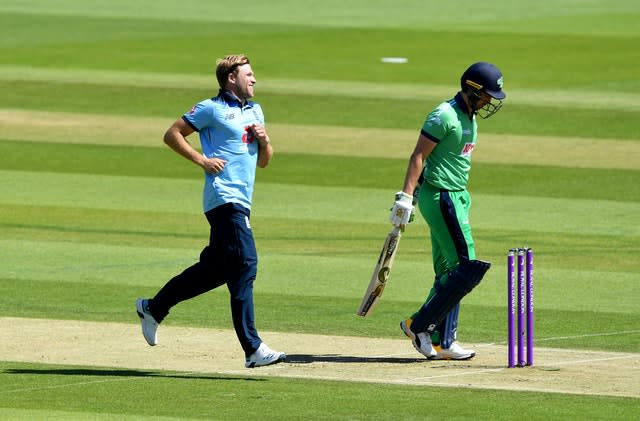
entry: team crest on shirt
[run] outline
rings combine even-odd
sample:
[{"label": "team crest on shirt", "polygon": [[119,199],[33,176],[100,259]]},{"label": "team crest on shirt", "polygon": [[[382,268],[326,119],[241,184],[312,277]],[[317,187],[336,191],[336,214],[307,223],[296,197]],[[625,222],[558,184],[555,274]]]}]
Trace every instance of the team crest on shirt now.
[{"label": "team crest on shirt", "polygon": [[475,146],[475,144],[473,143],[466,143],[463,148],[461,152],[461,156],[466,157],[472,156],[471,155]]},{"label": "team crest on shirt", "polygon": [[255,136],[253,131],[250,126],[245,126],[243,134],[241,139],[243,144],[250,144],[254,142]]}]

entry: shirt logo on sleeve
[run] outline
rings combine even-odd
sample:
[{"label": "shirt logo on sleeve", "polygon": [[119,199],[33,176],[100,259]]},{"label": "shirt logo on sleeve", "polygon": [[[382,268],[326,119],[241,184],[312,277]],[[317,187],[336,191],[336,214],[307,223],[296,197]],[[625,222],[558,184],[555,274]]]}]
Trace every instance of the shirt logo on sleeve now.
[{"label": "shirt logo on sleeve", "polygon": [[435,125],[440,126],[442,123],[440,116],[440,112],[435,112],[428,116],[427,122],[427,126],[430,126]]},{"label": "shirt logo on sleeve", "polygon": [[475,146],[475,144],[473,143],[466,143],[463,148],[461,154],[461,156],[466,157],[470,157],[472,153]]}]

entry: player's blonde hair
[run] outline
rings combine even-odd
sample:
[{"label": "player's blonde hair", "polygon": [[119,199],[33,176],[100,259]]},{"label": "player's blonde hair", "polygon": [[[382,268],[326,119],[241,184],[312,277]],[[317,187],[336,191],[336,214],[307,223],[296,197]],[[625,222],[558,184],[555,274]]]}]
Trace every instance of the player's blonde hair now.
[{"label": "player's blonde hair", "polygon": [[237,68],[242,65],[250,64],[250,60],[246,55],[242,54],[236,55],[228,55],[216,61],[216,75],[220,88],[224,88],[227,82],[229,74],[237,72]]}]

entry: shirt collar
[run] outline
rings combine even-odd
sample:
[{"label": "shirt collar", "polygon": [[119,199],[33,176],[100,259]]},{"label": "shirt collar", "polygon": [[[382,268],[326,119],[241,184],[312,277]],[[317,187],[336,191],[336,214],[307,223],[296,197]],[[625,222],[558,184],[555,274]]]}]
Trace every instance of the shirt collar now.
[{"label": "shirt collar", "polygon": [[461,92],[459,92],[455,95],[454,100],[461,110],[468,116],[470,120],[474,120],[473,119],[475,112],[471,114],[468,113],[468,108],[464,99]]},{"label": "shirt collar", "polygon": [[224,89],[220,89],[218,95],[220,97],[224,99],[227,104],[232,105],[238,106],[243,108],[252,106],[252,101],[247,100],[243,103],[237,96],[230,91]]}]

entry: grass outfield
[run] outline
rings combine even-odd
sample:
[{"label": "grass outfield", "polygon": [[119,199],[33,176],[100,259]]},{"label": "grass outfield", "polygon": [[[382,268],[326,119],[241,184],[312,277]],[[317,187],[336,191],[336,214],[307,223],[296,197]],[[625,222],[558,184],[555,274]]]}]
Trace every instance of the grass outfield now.
[{"label": "grass outfield", "polygon": [[[478,256],[495,264],[480,286],[462,302],[459,336],[466,343],[503,343],[506,329],[505,252],[511,246],[525,244],[536,250],[536,345],[560,349],[640,353],[640,227],[640,102],[639,5],[633,0],[604,4],[583,0],[456,2],[436,8],[422,1],[386,2],[382,0],[341,2],[247,1],[240,5],[194,0],[82,2],[75,0],[4,0],[0,6],[0,222],[0,316],[138,324],[131,307],[135,297],[153,294],[168,278],[192,263],[207,240],[207,226],[200,209],[201,172],[161,144],[163,131],[198,100],[215,95],[214,59],[228,53],[245,52],[251,57],[258,80],[256,100],[262,103],[276,154],[269,168],[258,171],[252,222],[261,261],[255,296],[258,327],[267,331],[398,339],[397,322],[417,308],[432,281],[430,250],[425,222],[417,221],[405,233],[384,298],[373,316],[363,320],[354,316],[388,226],[387,220],[392,194],[400,188],[408,160],[426,112],[455,93],[461,71],[475,59],[497,62],[505,74],[506,104],[497,116],[479,123],[480,134],[471,175],[472,221]],[[481,389],[461,389],[156,371],[143,376],[121,369],[0,361],[0,419],[35,419],[239,419],[252,415],[267,419],[423,419],[447,414],[460,419],[509,419],[514,410],[530,419],[634,419],[640,398]],[[165,323],[170,326],[230,329],[227,292],[222,289],[177,306]],[[382,64],[385,56],[408,57],[405,65]]]},{"label": "grass outfield", "polygon": [[[576,419],[589,407],[589,419],[631,419],[631,415],[637,408],[637,400],[602,396],[579,396],[554,393],[527,393],[507,391],[490,391],[482,394],[481,400],[477,390],[466,389],[405,387],[390,385],[328,381],[320,382],[301,379],[248,379],[238,376],[162,371],[92,368],[81,368],[72,366],[0,363],[0,368],[6,373],[3,388],[14,390],[29,390],[29,393],[15,393],[10,408],[3,408],[3,419],[62,419],[66,420],[97,419],[239,419],[243,417],[266,419],[309,419],[320,420],[385,419],[426,420],[424,400],[429,399],[429,411],[450,412],[455,407],[454,419],[489,419],[506,420],[513,419],[513,413],[525,413],[529,419]],[[160,406],[149,396],[161,396],[164,404]],[[42,391],[44,382],[47,389],[56,392]],[[65,393],[64,400],[60,399],[60,393]],[[244,403],[246,407],[238,409]]]}]

